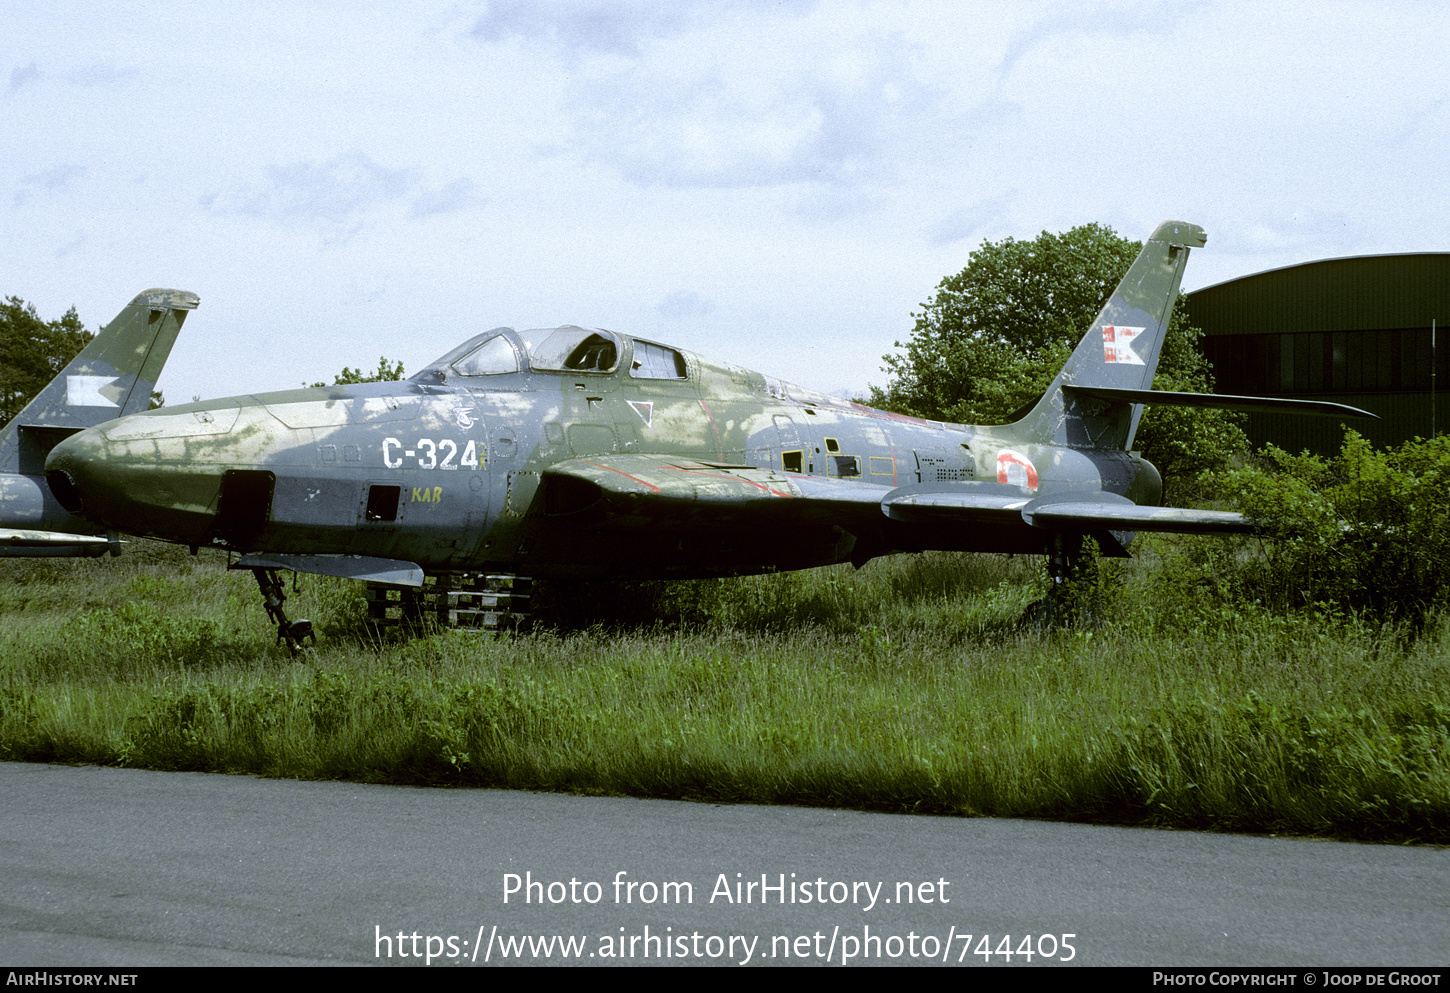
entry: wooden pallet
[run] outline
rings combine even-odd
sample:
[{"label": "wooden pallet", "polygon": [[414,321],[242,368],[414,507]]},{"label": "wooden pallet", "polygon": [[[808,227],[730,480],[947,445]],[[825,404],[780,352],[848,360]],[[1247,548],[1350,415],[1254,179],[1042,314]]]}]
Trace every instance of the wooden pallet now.
[{"label": "wooden pallet", "polygon": [[498,574],[446,573],[428,576],[423,587],[409,587],[367,582],[365,592],[370,620],[378,626],[409,626],[423,629],[433,626],[451,629],[489,631],[511,630],[526,631],[531,627],[532,580],[527,577]]}]

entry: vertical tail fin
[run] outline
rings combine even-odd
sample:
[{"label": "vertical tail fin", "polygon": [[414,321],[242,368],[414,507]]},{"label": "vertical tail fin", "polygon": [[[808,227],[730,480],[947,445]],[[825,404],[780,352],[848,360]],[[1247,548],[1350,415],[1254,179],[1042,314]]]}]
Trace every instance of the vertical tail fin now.
[{"label": "vertical tail fin", "polygon": [[0,472],[41,475],[46,454],[59,440],[80,429],[146,409],[155,385],[188,312],[198,307],[199,299],[193,292],[153,288],[136,296],[0,433]]},{"label": "vertical tail fin", "polygon": [[1197,225],[1172,220],[1159,225],[1043,397],[1017,425],[1031,442],[1122,450],[1131,444],[1141,413],[1141,404],[1098,398],[1071,391],[1072,386],[1141,390],[1150,389],[1190,249],[1206,244],[1206,233]]}]

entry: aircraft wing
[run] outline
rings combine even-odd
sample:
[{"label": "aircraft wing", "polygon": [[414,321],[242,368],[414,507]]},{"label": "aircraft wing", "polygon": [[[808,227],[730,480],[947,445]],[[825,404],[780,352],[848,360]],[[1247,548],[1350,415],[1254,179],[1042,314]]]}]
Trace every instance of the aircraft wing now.
[{"label": "aircraft wing", "polygon": [[880,501],[891,488],[859,482],[788,474],[754,466],[656,455],[623,454],[580,457],[553,465],[542,472],[542,512],[548,516],[570,516],[580,523],[622,528],[672,523],[720,525],[827,520],[850,513],[880,513]]},{"label": "aircraft wing", "polygon": [[791,474],[751,466],[644,455],[602,455],[559,462],[543,472],[543,514],[572,517],[576,522],[614,529],[703,522],[718,525],[825,521],[848,525],[852,518],[879,521],[878,514],[905,524],[929,524],[945,528],[1025,524],[1048,530],[1109,531],[1157,531],[1187,533],[1252,533],[1256,528],[1240,514],[1218,511],[1140,506],[1121,496],[1096,489],[1066,489],[1039,495],[1024,487],[988,481],[920,484],[893,488],[861,481]]}]

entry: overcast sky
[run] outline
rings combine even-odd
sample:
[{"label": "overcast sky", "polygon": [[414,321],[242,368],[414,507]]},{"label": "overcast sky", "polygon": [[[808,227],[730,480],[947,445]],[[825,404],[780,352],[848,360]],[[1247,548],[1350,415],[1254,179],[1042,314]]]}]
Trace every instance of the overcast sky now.
[{"label": "overcast sky", "polygon": [[911,332],[913,313],[980,243],[1101,222],[1136,240],[1170,217],[1204,225],[1210,241],[1189,261],[1185,289],[1328,256],[1449,250],[1450,6],[1439,2],[808,2],[804,0],[499,0],[495,2],[5,2],[0,15],[0,213],[0,295],[22,297],[52,320],[73,305],[92,331],[148,286],[188,289],[201,295],[160,384],[170,402],[292,387],[389,356],[413,372],[464,338],[492,327],[600,326],[651,337],[818,389],[859,391],[885,381],[880,357]]}]

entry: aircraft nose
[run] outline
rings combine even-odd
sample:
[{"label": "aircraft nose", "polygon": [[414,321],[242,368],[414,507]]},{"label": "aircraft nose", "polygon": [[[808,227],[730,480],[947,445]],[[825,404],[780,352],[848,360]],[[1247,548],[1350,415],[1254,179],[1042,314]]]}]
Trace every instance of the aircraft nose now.
[{"label": "aircraft nose", "polygon": [[104,464],[100,457],[105,439],[96,431],[87,428],[62,441],[53,448],[45,463],[47,482],[55,498],[68,512],[80,516],[86,516],[87,502],[83,496],[81,481],[85,481],[85,491],[95,492],[97,469],[102,475]]},{"label": "aircraft nose", "polygon": [[[220,474],[207,467],[191,467],[168,456],[164,446],[154,443],[144,448],[108,436],[104,425],[79,432],[57,444],[46,459],[46,478],[52,492],[64,508],[100,528],[190,544],[206,542],[220,485]],[[110,424],[124,424],[130,417]]]}]

